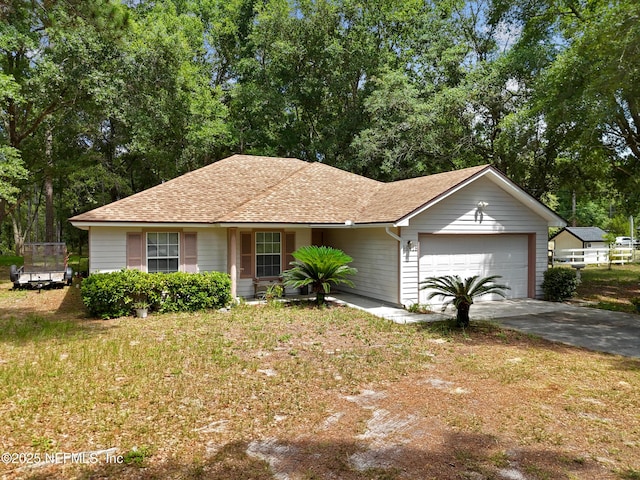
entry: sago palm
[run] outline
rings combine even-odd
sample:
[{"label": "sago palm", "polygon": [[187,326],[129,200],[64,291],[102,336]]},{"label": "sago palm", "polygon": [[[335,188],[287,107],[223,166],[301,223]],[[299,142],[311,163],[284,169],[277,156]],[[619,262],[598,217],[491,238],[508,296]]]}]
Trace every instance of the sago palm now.
[{"label": "sago palm", "polygon": [[511,289],[508,286],[495,283],[495,280],[502,277],[497,275],[482,278],[478,275],[466,278],[464,281],[457,275],[448,275],[439,277],[430,277],[421,282],[421,289],[435,290],[429,294],[427,299],[432,299],[436,297],[442,297],[442,299],[448,299],[443,305],[443,310],[451,303],[457,310],[457,320],[458,326],[465,327],[469,326],[469,311],[474,299],[481,296],[489,294],[497,294],[506,298],[505,290]]},{"label": "sago palm", "polygon": [[291,264],[292,268],[283,272],[283,285],[298,288],[309,285],[316,296],[317,305],[324,303],[325,295],[330,292],[331,285],[345,284],[349,286],[354,286],[352,281],[346,277],[357,273],[356,269],[347,265],[353,259],[340,250],[324,246],[303,246],[291,254],[295,259]]}]

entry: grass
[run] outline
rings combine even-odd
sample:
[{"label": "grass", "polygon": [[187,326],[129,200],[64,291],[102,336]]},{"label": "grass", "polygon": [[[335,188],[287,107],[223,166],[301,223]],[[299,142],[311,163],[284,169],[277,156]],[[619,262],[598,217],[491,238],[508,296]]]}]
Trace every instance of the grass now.
[{"label": "grass", "polygon": [[[445,321],[414,326],[397,325],[349,308],[311,308],[273,303],[260,306],[243,305],[226,312],[150,316],[146,321],[130,317],[105,321],[87,319],[78,314],[79,290],[10,291],[6,282],[0,285],[0,452],[40,454],[91,452],[115,448],[111,463],[103,453],[96,463],[72,463],[28,469],[17,463],[0,464],[0,474],[12,478],[214,478],[223,480],[284,478],[415,479],[503,478],[501,471],[516,470],[529,479],[640,479],[640,360],[602,354],[555,344],[482,321],[461,332]],[[634,270],[618,276],[623,283],[637,275]],[[50,311],[24,305],[52,305]]]},{"label": "grass", "polygon": [[[9,267],[14,264],[20,267],[23,263],[23,257],[18,256],[6,255],[0,255],[0,267]],[[8,273],[8,268],[7,271]]]},{"label": "grass", "polygon": [[638,313],[636,307],[630,303],[633,297],[640,297],[640,263],[621,265],[614,265],[610,268],[606,266],[589,266],[581,271],[582,282],[577,291],[577,298],[591,302],[595,308],[632,313]]}]

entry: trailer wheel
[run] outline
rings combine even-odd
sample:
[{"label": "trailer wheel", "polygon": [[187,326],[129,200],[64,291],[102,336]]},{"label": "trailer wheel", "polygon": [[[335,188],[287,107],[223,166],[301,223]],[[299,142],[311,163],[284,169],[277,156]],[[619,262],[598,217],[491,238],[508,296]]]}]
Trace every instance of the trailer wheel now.
[{"label": "trailer wheel", "polygon": [[64,275],[64,279],[66,282],[67,286],[71,286],[72,285],[73,275],[73,270],[71,267],[67,267]]},{"label": "trailer wheel", "polygon": [[10,280],[14,283],[16,283],[18,281],[19,277],[18,269],[16,265],[11,265],[10,270]]}]

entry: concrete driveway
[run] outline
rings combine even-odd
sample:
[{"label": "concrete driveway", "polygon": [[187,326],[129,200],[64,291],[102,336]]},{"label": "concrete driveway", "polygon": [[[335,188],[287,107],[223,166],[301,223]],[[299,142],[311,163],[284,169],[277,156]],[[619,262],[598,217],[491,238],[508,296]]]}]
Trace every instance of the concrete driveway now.
[{"label": "concrete driveway", "polygon": [[[506,327],[532,334],[554,341],[598,351],[632,357],[640,358],[640,315],[622,313],[577,306],[569,304],[528,299],[507,300],[482,302],[472,305],[470,315],[472,320],[492,320]],[[379,301],[348,294],[341,293],[336,295],[337,301],[398,323],[412,323],[439,320],[454,317],[455,313],[451,307],[443,314],[414,314],[402,309]]]},{"label": "concrete driveway", "polygon": [[480,303],[473,305],[471,309],[472,318],[492,319],[504,326],[520,331],[534,334],[549,340],[608,353],[640,358],[640,316],[637,315],[577,306],[570,304],[523,299]]}]

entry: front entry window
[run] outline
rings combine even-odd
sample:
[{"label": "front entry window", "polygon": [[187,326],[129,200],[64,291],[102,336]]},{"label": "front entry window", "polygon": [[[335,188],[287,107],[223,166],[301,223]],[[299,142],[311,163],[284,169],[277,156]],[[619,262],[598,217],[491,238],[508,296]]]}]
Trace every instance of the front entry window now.
[{"label": "front entry window", "polygon": [[281,232],[256,232],[255,236],[256,246],[256,275],[258,278],[265,277],[278,277],[281,273]]},{"label": "front entry window", "polygon": [[172,232],[161,232],[157,233],[147,233],[147,268],[149,273],[162,273],[177,272],[179,268],[179,234]]}]

